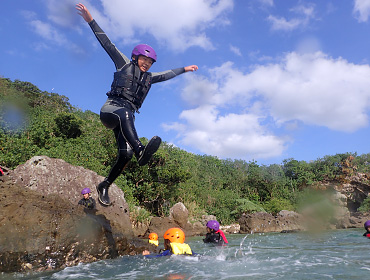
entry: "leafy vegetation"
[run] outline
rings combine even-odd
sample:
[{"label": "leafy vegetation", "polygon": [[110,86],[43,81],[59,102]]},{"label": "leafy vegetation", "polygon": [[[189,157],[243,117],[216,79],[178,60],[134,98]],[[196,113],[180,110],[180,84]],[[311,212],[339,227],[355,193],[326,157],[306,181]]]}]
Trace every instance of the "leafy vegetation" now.
[{"label": "leafy vegetation", "polygon": [[[251,213],[257,211],[277,213],[281,210],[297,210],[301,205],[302,198],[307,196],[307,191],[319,182],[344,180],[349,173],[357,171],[365,173],[370,172],[370,154],[359,155],[351,153],[328,156],[309,162],[286,159],[282,163],[267,166],[241,160],[222,160],[212,156],[192,154],[164,142],[148,166],[140,167],[134,158],[129,164],[123,173],[115,182],[124,192],[133,214],[138,222],[146,222],[151,215],[167,215],[171,206],[180,201],[186,205],[191,215],[190,219],[195,221],[205,214],[215,215],[222,223],[231,223],[238,219],[242,213]],[[74,165],[81,166],[94,171],[103,176],[107,175],[116,158],[116,146],[113,133],[102,125],[97,114],[90,111],[83,112],[70,104],[66,96],[42,91],[29,82],[0,78],[0,165],[14,168],[36,155],[44,155],[55,158],[60,158]],[[367,211],[370,207],[369,199],[365,201],[360,210]],[[325,207],[321,207],[323,212],[329,212]],[[142,138],[144,143],[149,140]]]}]

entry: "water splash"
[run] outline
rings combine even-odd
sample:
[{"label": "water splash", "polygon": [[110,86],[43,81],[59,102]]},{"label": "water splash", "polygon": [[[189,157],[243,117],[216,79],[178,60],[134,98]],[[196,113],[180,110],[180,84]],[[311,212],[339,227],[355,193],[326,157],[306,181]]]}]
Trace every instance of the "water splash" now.
[{"label": "water splash", "polygon": [[[253,234],[258,228],[259,230],[259,226],[258,226],[249,233],[251,234],[246,234],[242,239],[239,246],[239,250],[238,248],[235,253],[235,258],[242,257],[246,255],[247,254],[243,253],[243,244],[245,240],[248,236]],[[252,247],[250,244],[248,247],[249,250],[249,254],[253,253],[252,248]],[[263,226],[263,225],[264,224],[260,225]]]}]

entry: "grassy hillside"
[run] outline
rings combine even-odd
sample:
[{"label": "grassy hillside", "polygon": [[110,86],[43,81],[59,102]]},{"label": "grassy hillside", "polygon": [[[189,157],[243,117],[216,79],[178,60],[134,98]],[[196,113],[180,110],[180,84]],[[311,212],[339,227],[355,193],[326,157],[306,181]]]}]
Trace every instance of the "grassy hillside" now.
[{"label": "grassy hillside", "polygon": [[[137,214],[139,219],[144,219],[151,214],[166,215],[173,204],[181,200],[187,207],[192,217],[196,218],[206,213],[216,215],[219,220],[225,223],[234,222],[242,213],[264,210],[275,213],[281,210],[295,210],[310,187],[321,181],[341,180],[349,172],[369,172],[370,154],[358,155],[349,153],[330,156],[308,162],[288,159],[279,164],[267,166],[240,160],[221,160],[215,157],[204,155],[194,155],[164,142],[147,167],[140,167],[134,158],[124,172],[115,183],[124,190],[126,198],[131,206],[140,206],[146,209]],[[31,83],[0,78],[0,165],[13,168],[36,155],[43,155],[62,159],[74,165],[82,166],[92,170],[105,177],[115,160],[116,148],[113,133],[102,125],[97,114],[90,111],[83,112],[70,104],[65,96],[40,90]],[[148,139],[141,139],[145,144]]]}]

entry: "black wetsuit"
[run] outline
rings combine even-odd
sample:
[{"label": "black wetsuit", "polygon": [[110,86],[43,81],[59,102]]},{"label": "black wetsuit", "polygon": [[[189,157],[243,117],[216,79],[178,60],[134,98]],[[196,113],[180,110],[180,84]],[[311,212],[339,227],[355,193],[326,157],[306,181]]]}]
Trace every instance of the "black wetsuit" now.
[{"label": "black wetsuit", "polygon": [[86,199],[82,198],[78,203],[80,205],[82,205],[89,209],[96,209],[96,204],[95,200],[91,197],[88,198],[90,199]]},{"label": "black wetsuit", "polygon": [[206,243],[211,243],[219,245],[224,245],[225,242],[224,241],[220,233],[213,232],[211,233],[207,233],[205,239],[203,239],[203,242]]},{"label": "black wetsuit", "polygon": [[[112,84],[111,91],[107,92],[108,99],[101,109],[100,114],[100,118],[103,124],[108,128],[113,130],[114,132],[118,147],[118,154],[116,163],[113,166],[106,180],[111,184],[120,175],[125,167],[132,157],[134,152],[137,157],[144,147],[140,141],[134,125],[135,113],[140,107],[145,98],[146,94],[142,94],[143,97],[139,103],[132,102],[132,100],[122,95],[116,93],[123,90],[115,87],[115,79]],[[138,68],[136,64],[130,61],[125,55],[120,52],[107,36],[94,19],[89,24],[99,42],[111,58],[115,65],[116,71],[115,76],[121,71],[125,70],[124,66],[131,63]],[[157,73],[147,72],[146,76],[149,77],[150,84],[148,90],[152,84],[168,80],[186,72],[184,67]],[[132,95],[136,94],[140,95],[140,85],[135,85],[139,92],[131,93]]]}]

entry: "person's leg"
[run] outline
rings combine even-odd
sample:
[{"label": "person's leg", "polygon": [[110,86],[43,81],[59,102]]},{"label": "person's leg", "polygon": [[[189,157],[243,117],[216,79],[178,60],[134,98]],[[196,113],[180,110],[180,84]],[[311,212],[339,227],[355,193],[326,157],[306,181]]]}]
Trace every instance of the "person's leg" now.
[{"label": "person's leg", "polygon": [[118,148],[118,157],[107,178],[96,187],[99,195],[99,201],[105,205],[110,205],[110,201],[108,193],[109,187],[113,182],[122,172],[125,167],[132,157],[134,152],[138,160],[140,166],[147,164],[151,157],[157,150],[160,146],[161,140],[158,136],[153,137],[149,142],[147,146],[144,146],[139,139],[134,124],[134,113],[129,106],[118,107],[113,101],[108,100],[101,109],[100,118],[103,124],[108,128],[113,129],[116,137]]},{"label": "person's leg", "polygon": [[133,152],[131,148],[120,133],[119,134],[118,130],[114,130],[115,135],[116,137],[118,149],[117,159],[115,163],[112,167],[108,176],[107,177],[107,181],[112,182],[114,182],[116,179],[123,171],[131,159],[133,155]]},{"label": "person's leg", "polygon": [[[115,115],[119,121],[119,125],[117,127],[120,131],[124,138],[126,142],[128,142],[134,152],[140,166],[142,166],[148,163],[152,156],[158,149],[161,143],[161,138],[157,136],[153,137],[145,147],[139,139],[134,124],[134,119],[135,119],[133,111],[125,107],[121,107],[116,110],[112,113],[108,114],[111,119],[111,114]],[[101,119],[106,118],[106,113],[101,113]]]},{"label": "person's leg", "polygon": [[108,194],[108,190],[110,186],[123,171],[133,156],[133,152],[131,148],[125,140],[117,127],[114,131],[117,143],[118,149],[117,159],[115,163],[112,167],[110,171],[108,176],[104,180],[104,181],[99,184],[97,188],[99,196],[99,201],[103,204],[108,206],[111,202]]}]

